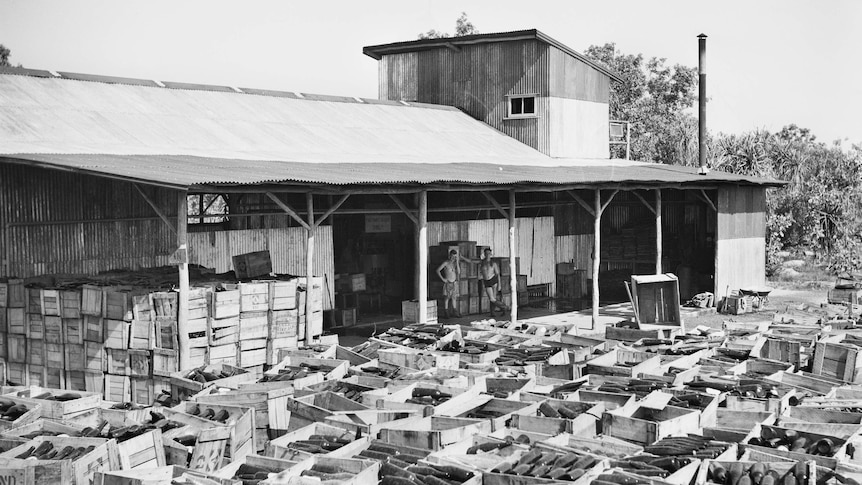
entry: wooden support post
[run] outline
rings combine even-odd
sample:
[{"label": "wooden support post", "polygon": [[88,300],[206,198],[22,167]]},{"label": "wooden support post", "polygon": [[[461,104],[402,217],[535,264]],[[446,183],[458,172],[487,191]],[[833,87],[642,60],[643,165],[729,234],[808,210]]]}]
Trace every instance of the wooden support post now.
[{"label": "wooden support post", "polygon": [[313,193],[306,193],[307,209],[307,234],[306,257],[306,273],[307,285],[306,306],[305,310],[306,314],[306,328],[305,335],[307,343],[311,341],[311,312],[313,299],[310,296],[313,286],[313,277],[314,270],[313,263],[314,253],[315,231],[313,203]]},{"label": "wooden support post", "polygon": [[593,254],[592,283],[592,329],[595,330],[599,312],[599,284],[598,280],[600,260],[600,230],[602,209],[601,196],[601,189],[595,189],[594,211],[595,215],[594,224],[594,243]]},{"label": "wooden support post", "polygon": [[663,274],[662,259],[662,198],[661,189],[655,189],[656,199],[655,216],[656,238],[656,274]]},{"label": "wooden support post", "polygon": [[179,350],[178,357],[180,369],[187,369],[189,365],[190,352],[188,327],[189,305],[189,273],[188,266],[187,233],[188,195],[187,191],[179,191],[177,198],[177,220],[176,229],[178,250],[176,254],[180,255],[180,260],[178,264],[179,278],[178,312],[177,319],[177,327]]},{"label": "wooden support post", "polygon": [[516,253],[516,207],[515,190],[510,188],[509,195],[509,208],[508,212],[509,232],[509,256],[510,278],[510,286],[512,294],[510,312],[510,318],[512,323],[517,323],[517,276]]},{"label": "wooden support post", "polygon": [[419,251],[418,266],[418,300],[419,324],[427,324],[428,277],[428,248],[427,225],[427,191],[423,190],[419,194],[418,235],[418,239],[417,243]]}]

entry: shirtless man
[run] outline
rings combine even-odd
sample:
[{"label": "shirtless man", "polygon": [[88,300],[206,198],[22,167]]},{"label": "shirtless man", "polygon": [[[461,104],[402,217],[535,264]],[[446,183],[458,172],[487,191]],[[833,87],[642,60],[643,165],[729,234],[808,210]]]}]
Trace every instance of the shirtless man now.
[{"label": "shirtless man", "polygon": [[498,301],[496,297],[500,289],[500,272],[499,267],[496,262],[492,261],[492,249],[486,248],[483,252],[483,256],[479,268],[485,292],[489,299],[491,307],[491,317],[495,316],[495,309],[500,309],[504,314],[510,310],[506,305]]},{"label": "shirtless man", "polygon": [[[450,250],[448,259],[440,264],[437,269],[437,274],[443,283],[444,307],[445,318],[449,318],[452,316],[461,317],[458,307],[459,289],[458,281],[460,274],[459,256],[457,250]],[[450,316],[449,309],[450,300],[453,312]]]}]

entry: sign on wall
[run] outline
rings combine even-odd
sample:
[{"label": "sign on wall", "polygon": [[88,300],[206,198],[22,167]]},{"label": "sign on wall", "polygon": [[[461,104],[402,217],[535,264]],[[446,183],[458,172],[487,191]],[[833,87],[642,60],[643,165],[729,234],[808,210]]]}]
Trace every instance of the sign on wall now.
[{"label": "sign on wall", "polygon": [[382,215],[377,215],[365,214],[365,233],[386,233],[391,232],[391,216],[386,214]]}]

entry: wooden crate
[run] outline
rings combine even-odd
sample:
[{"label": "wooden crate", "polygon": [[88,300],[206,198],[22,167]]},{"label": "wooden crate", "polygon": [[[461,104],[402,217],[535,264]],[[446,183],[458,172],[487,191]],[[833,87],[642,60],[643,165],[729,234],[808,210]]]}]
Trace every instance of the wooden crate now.
[{"label": "wooden crate", "polygon": [[4,333],[8,333],[8,314],[6,308],[0,308],[0,332]]},{"label": "wooden crate", "polygon": [[27,374],[27,378],[29,385],[34,386],[46,387],[45,370],[44,365],[27,364],[26,368]]},{"label": "wooden crate", "polygon": [[187,323],[188,341],[190,347],[206,347],[209,345],[208,341],[207,332],[208,318],[201,318],[197,319],[190,319]]},{"label": "wooden crate", "polygon": [[169,377],[178,370],[178,350],[155,348],[152,352],[152,374],[155,376]]},{"label": "wooden crate", "polygon": [[[208,394],[206,391],[195,396],[194,400],[202,405],[214,404],[219,405],[228,405],[251,408],[255,409],[255,426],[259,435],[274,437],[282,435],[288,431],[291,415],[287,407],[289,399],[293,392],[293,388],[287,387],[268,389],[256,383],[249,382],[241,384],[241,388],[229,392]],[[264,449],[262,444],[256,448],[260,451]],[[212,391],[217,388],[210,387],[207,391]]]},{"label": "wooden crate", "polygon": [[125,376],[129,376],[131,371],[130,364],[131,366],[129,350],[115,349],[109,349],[105,348],[106,360],[106,371],[110,374]]},{"label": "wooden crate", "polygon": [[298,283],[297,279],[282,281],[271,281],[269,284],[269,309],[275,311],[296,309],[297,305],[297,298],[296,296]]},{"label": "wooden crate", "polygon": [[181,401],[187,400],[204,389],[215,386],[234,389],[238,388],[240,383],[254,380],[254,376],[239,367],[221,364],[215,365],[208,365],[204,367],[204,371],[215,373],[223,371],[227,371],[236,374],[232,376],[204,383],[186,378],[192,368],[182,370],[175,373],[170,377],[171,393],[174,399]]},{"label": "wooden crate", "polygon": [[[695,479],[690,483],[699,484],[711,484],[715,483],[711,477],[709,472],[716,464],[720,464],[726,471],[732,467],[741,465],[745,471],[756,463],[766,461],[752,460],[739,460],[733,461],[711,460],[707,459],[700,463]],[[773,458],[769,459],[767,464],[769,470],[773,470],[783,477],[793,470],[797,466],[797,462],[793,460],[786,461]],[[798,483],[802,485],[815,485],[818,474],[816,470],[816,464],[812,461],[804,461],[804,465],[807,471],[808,481],[801,481],[795,480],[794,483]],[[746,472],[745,476],[749,476]]]},{"label": "wooden crate", "polygon": [[149,406],[152,405],[155,399],[153,381],[151,378],[139,377],[130,377],[130,390],[131,402],[141,405]]},{"label": "wooden crate", "polygon": [[28,410],[14,421],[0,420],[0,433],[5,434],[9,430],[33,423],[41,418],[41,404],[31,404],[27,405]]},{"label": "wooden crate", "polygon": [[26,335],[28,339],[34,340],[44,340],[44,317],[40,314],[26,314]]},{"label": "wooden crate", "polygon": [[246,368],[262,366],[266,364],[266,354],[265,339],[261,339],[264,341],[264,348],[245,350],[240,350],[238,360],[238,365],[241,367]]},{"label": "wooden crate", "polygon": [[236,343],[231,343],[229,344],[209,347],[209,365],[222,364],[226,364],[235,366],[238,365],[238,347]]},{"label": "wooden crate", "polygon": [[346,293],[359,292],[365,291],[367,287],[366,284],[366,275],[363,273],[359,273],[355,274],[341,274],[337,275],[336,286],[338,291]]},{"label": "wooden crate", "polygon": [[148,350],[128,349],[129,363],[129,375],[133,377],[150,377],[152,374],[152,364],[151,351]]},{"label": "wooden crate", "polygon": [[7,374],[6,379],[6,383],[11,386],[25,386],[29,385],[29,377],[26,364],[20,363],[6,362],[6,369]]},{"label": "wooden crate", "polygon": [[164,448],[161,430],[155,429],[118,444],[120,463],[123,470],[143,469],[149,469],[166,465],[165,449]]},{"label": "wooden crate", "polygon": [[269,325],[269,338],[276,339],[297,336],[299,315],[297,309],[289,309],[287,310],[273,310],[268,313]]},{"label": "wooden crate", "polygon": [[383,423],[379,432],[379,440],[395,445],[437,451],[451,444],[481,433],[491,433],[491,423],[487,420],[481,420],[435,416],[424,418],[412,418]]},{"label": "wooden crate", "polygon": [[323,423],[316,422],[310,425],[288,433],[268,442],[266,448],[266,455],[277,459],[288,460],[296,462],[309,458],[312,454],[288,446],[297,440],[307,440],[314,435],[333,437],[351,440],[352,442],[325,455],[333,457],[352,457],[367,447],[370,441],[370,437],[354,439],[354,434],[342,428]]},{"label": "wooden crate", "polygon": [[129,402],[131,399],[131,395],[130,380],[128,376],[105,374],[104,396],[106,400],[125,402]]},{"label": "wooden crate", "polygon": [[105,348],[125,350],[123,349],[128,349],[130,336],[130,323],[120,320],[106,318],[104,321],[104,344]]},{"label": "wooden crate", "polygon": [[151,293],[153,312],[155,318],[165,318],[176,319],[178,315],[178,294],[173,291],[168,292],[157,292]]},{"label": "wooden crate", "polygon": [[189,289],[189,302],[188,317],[190,320],[201,319],[209,318],[209,294],[212,290],[208,287],[198,287]]},{"label": "wooden crate", "polygon": [[60,310],[62,318],[81,319],[81,305],[82,307],[81,292],[74,290],[65,290],[60,292]]},{"label": "wooden crate", "polygon": [[265,312],[269,310],[269,283],[239,283],[240,301],[240,310],[242,313],[249,312]]},{"label": "wooden crate", "polygon": [[86,382],[85,371],[81,370],[66,370],[64,377],[65,386],[67,390],[83,391],[87,391]]},{"label": "wooden crate", "polygon": [[50,316],[61,316],[60,292],[58,290],[50,289],[42,289],[40,293],[42,314]]},{"label": "wooden crate", "polygon": [[642,324],[654,324],[661,325],[682,326],[682,320],[680,316],[680,305],[678,279],[675,275],[668,273],[659,275],[631,275],[631,290],[634,306],[638,315],[638,322]]},{"label": "wooden crate", "polygon": [[65,381],[65,370],[61,367],[51,367],[45,366],[43,370],[43,385],[47,387],[56,388],[69,389]]},{"label": "wooden crate", "polygon": [[104,373],[99,371],[88,371],[84,371],[85,383],[85,388],[86,392],[97,394],[100,398],[104,393]]},{"label": "wooden crate", "polygon": [[131,297],[132,311],[133,319],[136,320],[151,321],[154,317],[151,297],[149,293],[143,294],[133,294]]},{"label": "wooden crate", "polygon": [[17,278],[9,278],[6,283],[7,291],[7,306],[10,308],[26,308],[26,289],[24,286],[24,280]]},{"label": "wooden crate", "polygon": [[269,275],[272,271],[272,264],[269,251],[264,250],[232,256],[232,263],[233,269],[238,279],[245,279]]},{"label": "wooden crate", "polygon": [[307,331],[309,332],[309,336],[313,338],[319,337],[323,332],[323,311],[322,310],[318,311],[315,311],[307,315]]},{"label": "wooden crate", "polygon": [[[66,368],[75,369],[79,369],[83,368],[83,355],[78,355],[80,360],[73,366],[66,364],[67,359],[65,346],[62,344],[44,343],[44,354],[45,358],[44,365],[51,368],[62,369]],[[81,352],[83,352],[83,346],[81,346]]]},{"label": "wooden crate", "polygon": [[622,408],[604,413],[602,417],[602,430],[604,435],[611,436],[642,444],[651,444],[667,436],[683,434],[699,427],[700,412],[692,410],[667,406],[662,409],[657,409],[640,406],[630,408]]},{"label": "wooden crate", "polygon": [[130,309],[131,302],[129,292],[121,289],[106,287],[103,293],[103,307],[102,314],[106,319],[115,320],[125,320]]},{"label": "wooden crate", "polygon": [[27,364],[27,338],[23,335],[19,335],[7,334],[7,356],[8,362],[12,363]]},{"label": "wooden crate", "polygon": [[26,321],[24,308],[10,308],[5,308],[7,330],[9,334],[26,335]]},{"label": "wooden crate", "polygon": [[356,325],[356,317],[357,313],[356,308],[349,308],[345,309],[335,309],[335,319],[337,325],[343,327],[348,327]]},{"label": "wooden crate", "polygon": [[[27,313],[36,314],[42,314],[41,301],[41,290],[38,288],[26,288],[26,303],[25,307]],[[2,300],[1,296],[0,300]]]},{"label": "wooden crate", "polygon": [[801,343],[797,341],[793,341],[776,338],[766,338],[760,350],[759,357],[784,362],[794,365],[798,369],[802,367],[802,363]]},{"label": "wooden crate", "polygon": [[661,358],[656,354],[644,352],[624,350],[615,348],[607,353],[587,361],[585,371],[590,374],[606,375],[630,377],[637,377],[641,374],[652,374],[661,366]]},{"label": "wooden crate", "polygon": [[[0,332],[0,361],[5,363],[8,357],[7,348],[7,333],[3,332]],[[5,312],[0,311],[1,314]]]},{"label": "wooden crate", "polygon": [[[237,459],[254,453],[255,411],[254,407],[246,407],[212,403],[203,403],[186,401],[171,409],[182,414],[166,413],[166,417],[188,424],[194,424],[201,421],[205,427],[225,426],[231,428],[226,452],[226,456],[232,459]],[[195,408],[203,412],[207,409],[211,409],[215,414],[225,410],[230,417],[223,423],[203,419],[198,416],[191,416],[188,412]],[[183,420],[193,418],[189,421]]]},{"label": "wooden crate", "polygon": [[33,467],[36,483],[60,483],[78,485],[91,485],[96,472],[116,469],[120,467],[119,453],[116,441],[112,439],[71,437],[41,436],[6,452],[0,455],[0,466],[11,465],[18,463],[24,464],[27,460],[18,460],[13,458],[28,450],[30,446],[38,447],[42,443],[46,441],[51,442],[55,448],[62,449],[67,446],[79,447],[84,446],[95,446],[93,451],[73,461],[69,460],[37,460],[32,465],[26,464]]},{"label": "wooden crate", "polygon": [[208,341],[210,346],[216,346],[236,343],[239,339],[240,318],[238,315],[231,317],[218,319],[212,318],[208,319],[207,332]]},{"label": "wooden crate", "polygon": [[101,317],[103,310],[103,289],[100,287],[92,285],[83,285],[81,288],[81,314],[88,316]]},{"label": "wooden crate", "polygon": [[189,353],[188,362],[190,367],[199,367],[203,366],[207,364],[208,356],[208,347],[191,347],[188,352]]},{"label": "wooden crate", "polygon": [[862,382],[862,359],[858,358],[860,350],[857,346],[849,344],[835,343],[820,341],[815,344],[814,359],[812,369],[812,374],[835,378],[846,382],[855,383]]},{"label": "wooden crate", "polygon": [[100,316],[86,315],[82,315],[82,323],[84,330],[84,340],[91,342],[104,343],[105,337],[103,320]]},{"label": "wooden crate", "polygon": [[273,338],[267,339],[266,356],[266,365],[277,365],[281,360],[281,351],[288,349],[296,349],[298,346],[298,341],[296,337]]},{"label": "wooden crate", "polygon": [[64,341],[63,326],[62,319],[58,316],[43,316],[43,321],[44,341],[52,343],[63,343]]},{"label": "wooden crate", "polygon": [[239,321],[239,340],[254,339],[268,338],[268,315],[266,311],[259,311],[257,312],[244,312],[240,314]]},{"label": "wooden crate", "polygon": [[232,317],[238,317],[240,312],[240,292],[237,288],[236,290],[214,291],[211,294],[211,317],[215,319],[224,319]]},{"label": "wooden crate", "polygon": [[85,359],[83,369],[102,372],[106,369],[106,354],[104,346],[101,343],[85,341],[84,346]]},{"label": "wooden crate", "polygon": [[170,317],[156,317],[154,323],[155,347],[165,349],[179,350],[178,341],[177,322],[176,318]]},{"label": "wooden crate", "polygon": [[89,391],[83,392],[75,392],[81,397],[65,401],[58,401],[42,399],[34,399],[30,396],[37,396],[45,393],[49,393],[53,396],[67,394],[68,391],[61,389],[53,389],[30,385],[25,389],[11,392],[4,395],[2,397],[16,402],[37,404],[41,404],[41,416],[48,419],[61,420],[71,415],[97,407],[101,400],[101,395]]},{"label": "wooden crate", "polygon": [[130,325],[130,334],[129,349],[139,349],[148,350],[154,347],[155,341],[154,326],[152,322],[148,320],[140,320],[134,319]]},{"label": "wooden crate", "polygon": [[64,340],[65,343],[78,344],[82,344],[84,340],[84,333],[83,322],[81,318],[63,318],[62,321]]},{"label": "wooden crate", "polygon": [[[419,323],[419,308],[418,301],[414,300],[409,300],[407,301],[402,301],[402,319],[404,323]],[[436,300],[428,300],[426,304],[426,315],[428,323],[437,323],[437,304]]]},{"label": "wooden crate", "polygon": [[38,340],[29,340],[27,343],[26,359],[28,364],[33,365],[44,365],[45,361],[45,342]]}]

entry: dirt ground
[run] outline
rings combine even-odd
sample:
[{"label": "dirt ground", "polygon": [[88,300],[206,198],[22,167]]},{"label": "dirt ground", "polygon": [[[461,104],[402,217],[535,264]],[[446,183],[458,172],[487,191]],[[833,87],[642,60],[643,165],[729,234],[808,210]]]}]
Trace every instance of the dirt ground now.
[{"label": "dirt ground", "polygon": [[[769,293],[765,307],[756,312],[739,315],[722,314],[718,312],[689,318],[684,322],[687,330],[702,325],[712,328],[721,328],[721,324],[726,321],[747,322],[770,320],[792,320],[797,323],[814,323],[821,319],[835,318],[848,315],[848,307],[841,305],[832,305],[827,303],[827,293],[833,282],[816,281],[808,282],[797,282],[769,281],[768,286],[774,289]],[[858,304],[854,310],[856,317],[861,313]]]}]

